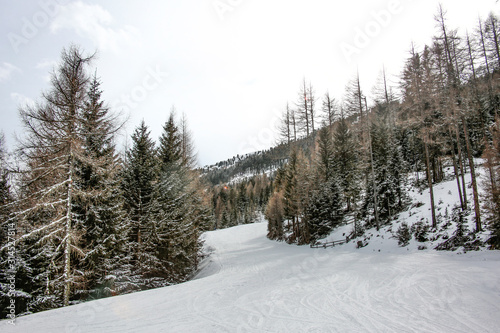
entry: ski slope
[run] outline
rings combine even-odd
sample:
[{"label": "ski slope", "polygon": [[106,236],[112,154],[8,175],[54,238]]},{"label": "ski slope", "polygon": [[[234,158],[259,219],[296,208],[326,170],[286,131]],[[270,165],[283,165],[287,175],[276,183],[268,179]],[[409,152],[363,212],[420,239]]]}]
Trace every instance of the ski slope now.
[{"label": "ski slope", "polygon": [[313,249],[266,240],[266,223],[258,223],[205,233],[205,247],[212,252],[197,278],[186,283],[164,288],[104,299],[18,318],[14,327],[4,321],[0,322],[1,332],[278,332],[498,332],[500,327],[500,253],[496,251],[484,251],[462,254],[443,252],[400,249],[391,253],[381,253],[365,248],[357,250],[353,244],[327,249]]}]

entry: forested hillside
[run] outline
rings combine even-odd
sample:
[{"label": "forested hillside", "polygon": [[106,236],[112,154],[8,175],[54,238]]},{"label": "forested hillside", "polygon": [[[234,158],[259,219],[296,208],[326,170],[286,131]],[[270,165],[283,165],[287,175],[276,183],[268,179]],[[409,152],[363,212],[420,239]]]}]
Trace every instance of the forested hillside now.
[{"label": "forested hillside", "polygon": [[[269,176],[273,175],[277,170],[285,165],[288,159],[290,151],[290,145],[285,142],[279,142],[276,146],[268,149],[244,155],[240,155],[234,156],[226,161],[222,161],[212,165],[206,166],[200,169],[203,178],[213,185],[236,182],[246,178],[250,178],[255,175],[265,173]],[[314,136],[308,136],[297,139],[294,144],[296,147],[300,147],[305,150],[309,150],[314,144]]]},{"label": "forested hillside", "polygon": [[[269,238],[301,244],[314,243],[348,220],[353,221],[353,237],[362,235],[364,230],[388,225],[409,203],[406,186],[429,189],[431,221],[419,227],[434,230],[439,228],[433,187],[445,178],[444,166],[452,167],[461,206],[455,208],[460,221],[469,216],[474,220],[474,230],[470,238],[481,232],[491,233],[488,243],[493,248],[498,248],[500,243],[499,232],[500,211],[498,190],[500,157],[499,152],[500,61],[499,20],[494,14],[478,20],[477,30],[460,36],[457,29],[448,25],[445,10],[441,6],[435,16],[436,32],[431,44],[418,48],[412,45],[404,67],[398,78],[399,85],[391,87],[382,67],[379,83],[373,89],[373,99],[371,104],[361,88],[361,72],[346,86],[342,100],[336,101],[327,92],[322,99],[322,108],[317,108],[318,99],[310,83],[303,82],[296,103],[288,104],[283,116],[281,132],[282,139],[291,149],[287,165],[278,170],[274,183],[273,194],[265,212],[269,222]],[[298,138],[314,136],[316,141],[314,149],[306,150],[294,145]],[[479,180],[474,160],[483,157],[487,175]],[[486,194],[480,197],[479,182],[486,188]],[[320,123],[318,113],[323,116]],[[470,171],[470,179],[465,176]]]}]

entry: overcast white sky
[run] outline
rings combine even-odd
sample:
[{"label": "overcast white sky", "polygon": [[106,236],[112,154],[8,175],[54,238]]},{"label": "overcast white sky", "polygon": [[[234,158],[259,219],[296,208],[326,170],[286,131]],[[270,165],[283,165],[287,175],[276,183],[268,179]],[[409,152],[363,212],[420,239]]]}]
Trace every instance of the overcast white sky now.
[{"label": "overcast white sky", "polygon": [[[173,105],[187,116],[199,154],[199,165],[206,165],[240,154],[267,148],[275,143],[270,134],[274,129],[277,117],[288,101],[295,102],[303,76],[312,83],[319,97],[327,91],[340,100],[346,84],[355,74],[358,67],[363,90],[370,92],[384,63],[389,74],[398,74],[413,41],[420,47],[429,42],[436,29],[433,18],[439,2],[432,0],[363,0],[341,1],[313,0],[271,0],[85,1],[55,0],[27,1],[0,0],[0,128],[5,134],[9,146],[15,146],[14,133],[22,135],[17,109],[20,103],[39,100],[42,91],[48,88],[48,73],[58,61],[62,48],[74,43],[90,53],[98,50],[98,57],[94,64],[103,83],[104,97],[109,104],[130,117],[122,137],[129,136],[143,118],[157,139]],[[479,16],[485,17],[490,11],[500,13],[500,7],[495,0],[460,1],[442,0],[442,4],[447,11],[450,27],[473,30]]]}]

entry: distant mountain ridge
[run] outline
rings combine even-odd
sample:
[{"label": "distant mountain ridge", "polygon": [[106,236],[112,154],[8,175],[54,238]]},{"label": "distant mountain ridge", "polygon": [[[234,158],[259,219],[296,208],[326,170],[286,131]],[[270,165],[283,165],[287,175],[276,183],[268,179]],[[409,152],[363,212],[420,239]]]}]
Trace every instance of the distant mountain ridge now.
[{"label": "distant mountain ridge", "polygon": [[[202,175],[207,181],[213,185],[236,182],[241,179],[248,178],[264,173],[271,177],[276,170],[286,164],[289,154],[290,148],[289,144],[281,143],[273,147],[268,149],[242,155],[236,155],[224,161],[221,161],[211,165],[205,166],[199,169]],[[315,135],[311,135],[307,138],[302,138],[290,144],[307,150],[314,145],[314,139]]]}]

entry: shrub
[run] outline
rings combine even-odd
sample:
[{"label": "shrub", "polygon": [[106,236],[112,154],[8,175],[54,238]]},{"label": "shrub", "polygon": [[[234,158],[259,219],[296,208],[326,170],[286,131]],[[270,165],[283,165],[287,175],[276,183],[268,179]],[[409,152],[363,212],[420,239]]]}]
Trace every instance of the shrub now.
[{"label": "shrub", "polygon": [[415,235],[415,239],[419,242],[424,242],[428,241],[428,232],[430,228],[429,225],[428,225],[421,221],[418,222],[412,225],[411,229],[411,233]]},{"label": "shrub", "polygon": [[410,229],[407,224],[408,223],[403,222],[400,226],[396,232],[395,238],[399,239],[398,240],[398,245],[402,247],[407,246],[412,236],[410,230]]}]

